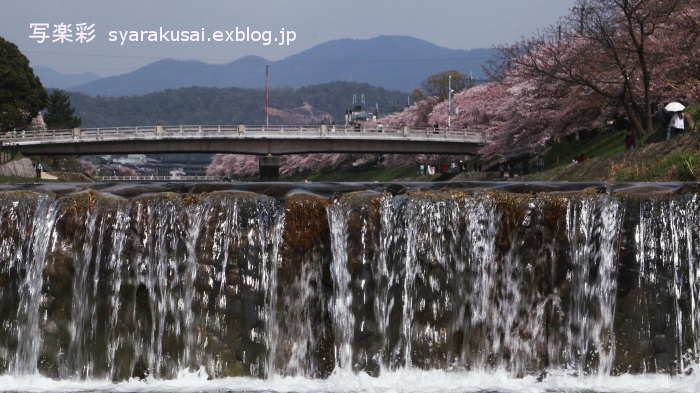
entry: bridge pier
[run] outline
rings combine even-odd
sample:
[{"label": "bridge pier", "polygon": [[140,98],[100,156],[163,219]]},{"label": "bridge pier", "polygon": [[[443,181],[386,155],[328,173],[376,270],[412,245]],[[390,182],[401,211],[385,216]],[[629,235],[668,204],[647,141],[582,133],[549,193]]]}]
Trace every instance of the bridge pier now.
[{"label": "bridge pier", "polygon": [[8,162],[11,161],[12,157],[13,156],[11,151],[4,149],[0,148],[0,165]]},{"label": "bridge pier", "polygon": [[266,155],[268,156],[259,156],[259,172],[261,181],[275,181],[279,179],[279,170],[281,159],[279,156]]}]

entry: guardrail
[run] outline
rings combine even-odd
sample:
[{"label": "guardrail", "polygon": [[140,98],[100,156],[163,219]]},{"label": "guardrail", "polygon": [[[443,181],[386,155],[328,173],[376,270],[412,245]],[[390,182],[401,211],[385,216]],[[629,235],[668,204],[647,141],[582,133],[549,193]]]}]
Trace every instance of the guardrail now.
[{"label": "guardrail", "polygon": [[148,126],[69,129],[38,131],[12,131],[0,135],[3,146],[52,143],[67,143],[132,140],[232,138],[277,138],[310,139],[326,138],[333,139],[370,139],[399,140],[403,139],[458,142],[481,144],[488,142],[481,133],[470,130],[441,129],[427,128],[423,129],[406,127],[400,128],[367,128],[341,127],[329,125],[315,126],[249,126],[243,125],[231,126],[180,125],[182,126]]}]

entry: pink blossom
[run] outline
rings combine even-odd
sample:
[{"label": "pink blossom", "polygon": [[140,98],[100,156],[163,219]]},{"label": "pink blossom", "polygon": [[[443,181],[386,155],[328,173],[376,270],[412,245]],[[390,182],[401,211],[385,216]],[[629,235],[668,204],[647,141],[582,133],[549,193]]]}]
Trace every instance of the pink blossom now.
[{"label": "pink blossom", "polygon": [[97,169],[96,165],[89,161],[84,160],[80,160],[80,163],[81,171],[89,176],[91,176],[95,173]]},{"label": "pink blossom", "polygon": [[128,167],[120,165],[117,165],[115,168],[119,176],[139,176],[138,172],[135,169]]}]

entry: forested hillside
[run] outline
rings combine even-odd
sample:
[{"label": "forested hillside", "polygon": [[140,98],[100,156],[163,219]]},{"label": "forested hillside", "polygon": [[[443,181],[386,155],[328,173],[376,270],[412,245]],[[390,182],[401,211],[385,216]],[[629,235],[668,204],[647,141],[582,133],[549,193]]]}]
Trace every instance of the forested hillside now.
[{"label": "forested hillside", "polygon": [[[93,97],[78,93],[70,92],[71,103],[77,108],[77,113],[82,119],[82,127],[94,127],[135,125],[220,124],[261,124],[264,120],[264,90],[260,89],[191,87],[192,88],[171,89],[139,96],[115,97]],[[330,116],[339,124],[343,121],[345,111],[352,106],[353,94],[365,95],[367,105],[373,109],[379,104],[380,113],[384,114],[403,109],[407,97],[404,93],[352,82],[333,82],[294,89],[290,88],[274,89],[270,90],[271,124],[310,123],[319,122]]]}]

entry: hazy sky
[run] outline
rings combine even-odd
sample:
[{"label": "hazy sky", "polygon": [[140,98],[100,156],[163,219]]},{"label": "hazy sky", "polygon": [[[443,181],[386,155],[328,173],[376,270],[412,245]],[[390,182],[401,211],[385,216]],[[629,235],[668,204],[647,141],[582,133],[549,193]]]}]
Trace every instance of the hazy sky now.
[{"label": "hazy sky", "polygon": [[[89,71],[104,75],[123,73],[162,58],[195,59],[211,63],[225,63],[246,55],[256,55],[275,60],[294,54],[326,41],[341,38],[368,38],[380,35],[409,35],[453,49],[469,49],[510,42],[553,23],[566,12],[575,0],[198,0],[3,0],[0,15],[0,35],[16,44],[30,59],[33,65],[47,65],[59,71],[72,73]],[[122,41],[118,31],[160,31],[161,25],[164,30],[205,30],[205,38],[218,30],[222,31],[221,39],[229,39],[224,31],[248,27],[262,31],[269,30],[277,37],[282,28],[296,32],[296,41],[287,46],[273,44],[265,47],[259,43],[224,42],[138,42]],[[75,42],[51,42],[61,36],[53,34],[54,24],[72,24],[70,36]],[[94,34],[86,34],[83,38],[95,37],[89,43],[76,43],[78,23],[94,24]],[[37,32],[30,28],[30,23],[49,23],[48,38],[41,44],[32,35],[41,36],[43,27],[39,26]],[[109,42],[109,31],[116,31],[116,41]]]}]

